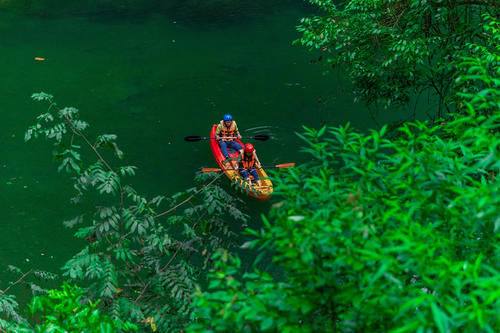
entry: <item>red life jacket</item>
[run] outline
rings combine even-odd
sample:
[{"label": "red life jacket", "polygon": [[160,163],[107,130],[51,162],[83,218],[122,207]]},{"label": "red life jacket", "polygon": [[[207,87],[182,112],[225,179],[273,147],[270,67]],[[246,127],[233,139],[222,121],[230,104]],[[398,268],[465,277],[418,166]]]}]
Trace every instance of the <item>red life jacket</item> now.
[{"label": "red life jacket", "polygon": [[[235,128],[234,121],[232,121],[231,125],[228,129],[225,125],[224,121],[222,119],[220,123],[221,124],[221,128],[220,137],[234,137],[236,132]],[[222,141],[232,141],[235,139],[222,139]]]},{"label": "red life jacket", "polygon": [[243,153],[243,156],[242,156],[240,168],[244,168],[248,170],[249,170],[255,166],[256,160],[255,156],[255,152],[251,152],[253,153],[249,156],[248,157],[246,153]]}]

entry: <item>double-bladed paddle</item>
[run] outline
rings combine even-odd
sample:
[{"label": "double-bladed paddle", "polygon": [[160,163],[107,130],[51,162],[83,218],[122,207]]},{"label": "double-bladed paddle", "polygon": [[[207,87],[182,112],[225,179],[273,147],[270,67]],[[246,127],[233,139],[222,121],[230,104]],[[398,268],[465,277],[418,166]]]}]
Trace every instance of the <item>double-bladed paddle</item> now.
[{"label": "double-bladed paddle", "polygon": [[[193,136],[187,136],[183,138],[185,139],[183,140],[190,142],[194,142],[202,140],[215,139],[217,138],[213,137],[209,137]],[[265,141],[269,139],[269,136],[267,135],[255,135],[257,136],[243,137],[241,138],[244,139],[252,139],[256,140]],[[220,139],[237,139],[237,137],[220,137]]]},{"label": "double-bladed paddle", "polygon": [[[210,172],[217,172],[229,170],[242,170],[246,168],[233,169],[231,168],[226,169],[214,168],[202,168],[202,170],[201,171],[205,173]],[[280,164],[272,166],[264,166],[260,168],[267,168],[265,169],[274,168],[289,168],[295,166],[295,163],[283,163],[285,164]]]}]

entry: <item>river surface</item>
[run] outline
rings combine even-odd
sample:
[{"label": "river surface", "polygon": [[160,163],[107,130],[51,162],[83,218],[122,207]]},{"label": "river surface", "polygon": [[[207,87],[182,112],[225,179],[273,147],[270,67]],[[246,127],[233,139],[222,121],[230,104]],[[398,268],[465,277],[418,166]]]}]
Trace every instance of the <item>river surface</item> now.
[{"label": "river surface", "polygon": [[[27,269],[32,267],[56,272],[82,245],[72,237],[73,231],[62,227],[63,221],[79,214],[80,209],[68,203],[72,194],[71,181],[63,174],[58,174],[50,152],[54,149],[46,140],[23,143],[24,131],[47,106],[30,100],[31,93],[43,91],[54,95],[59,106],[74,106],[80,110],[81,118],[91,123],[89,134],[115,133],[128,163],[139,167],[137,175],[131,182],[144,195],[171,194],[194,186],[193,175],[202,167],[216,167],[207,142],[187,143],[182,138],[188,135],[208,136],[211,125],[227,113],[232,113],[244,135],[269,134],[273,140],[254,143],[264,164],[306,161],[308,157],[298,152],[301,143],[294,133],[303,126],[340,125],[349,121],[361,130],[376,126],[362,104],[354,104],[349,84],[340,72],[321,75],[328,68],[317,60],[319,53],[311,53],[299,46],[292,46],[292,41],[300,36],[294,28],[301,18],[314,12],[302,1],[233,1],[209,1],[201,7],[200,1],[177,1],[175,6],[152,9],[152,0],[145,8],[135,4],[118,8],[93,6],[97,1],[66,8],[65,2],[53,0],[45,6],[27,1],[9,8],[8,2],[0,2],[0,143],[0,290],[12,276],[6,273],[6,265],[11,264]],[[250,225],[260,225],[260,216],[268,211],[272,202],[262,202],[243,196],[252,219]],[[46,58],[35,62],[35,57]]]}]

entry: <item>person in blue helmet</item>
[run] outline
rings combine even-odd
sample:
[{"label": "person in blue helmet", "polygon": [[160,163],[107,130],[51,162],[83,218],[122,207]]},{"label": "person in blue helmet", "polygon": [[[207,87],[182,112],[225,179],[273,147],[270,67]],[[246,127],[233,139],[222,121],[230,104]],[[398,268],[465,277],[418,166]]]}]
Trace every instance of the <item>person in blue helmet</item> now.
[{"label": "person in blue helmet", "polygon": [[220,122],[217,127],[216,132],[216,140],[218,140],[222,153],[225,158],[224,164],[230,162],[228,153],[227,148],[231,148],[237,151],[241,150],[242,146],[233,138],[237,137],[238,139],[242,138],[240,134],[236,123],[230,114],[226,114]]}]

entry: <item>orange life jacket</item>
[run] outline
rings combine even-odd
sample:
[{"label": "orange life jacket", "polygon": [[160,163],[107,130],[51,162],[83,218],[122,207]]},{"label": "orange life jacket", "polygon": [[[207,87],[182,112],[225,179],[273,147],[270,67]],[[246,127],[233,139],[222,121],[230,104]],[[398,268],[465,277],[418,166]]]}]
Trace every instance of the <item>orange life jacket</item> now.
[{"label": "orange life jacket", "polygon": [[[236,130],[235,129],[234,121],[232,121],[231,125],[228,129],[225,125],[224,121],[222,119],[220,123],[221,124],[221,128],[220,137],[234,137],[235,135]],[[232,141],[235,139],[222,139],[222,141]]]},{"label": "orange life jacket", "polygon": [[244,152],[241,161],[241,166],[239,166],[248,170],[252,168],[254,168],[256,162],[255,153],[256,152],[251,152],[253,153],[249,156],[245,153]]}]

